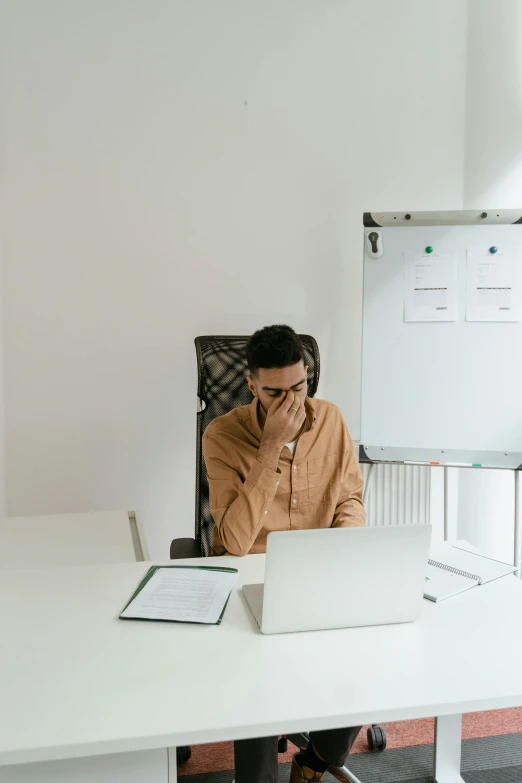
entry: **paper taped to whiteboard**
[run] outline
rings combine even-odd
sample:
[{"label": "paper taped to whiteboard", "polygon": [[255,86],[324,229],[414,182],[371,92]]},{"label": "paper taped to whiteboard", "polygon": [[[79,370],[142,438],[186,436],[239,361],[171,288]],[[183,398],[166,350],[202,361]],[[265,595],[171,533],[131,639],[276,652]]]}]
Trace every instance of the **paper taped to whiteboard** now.
[{"label": "paper taped to whiteboard", "polygon": [[430,322],[453,321],[458,320],[457,269],[456,254],[450,251],[429,253],[425,251],[420,253],[404,252],[404,287],[405,291],[404,308],[404,322]]},{"label": "paper taped to whiteboard", "polygon": [[476,322],[520,322],[522,314],[522,282],[521,278],[522,248],[495,249],[494,254],[487,248],[469,249],[467,253],[467,299],[466,320]]}]

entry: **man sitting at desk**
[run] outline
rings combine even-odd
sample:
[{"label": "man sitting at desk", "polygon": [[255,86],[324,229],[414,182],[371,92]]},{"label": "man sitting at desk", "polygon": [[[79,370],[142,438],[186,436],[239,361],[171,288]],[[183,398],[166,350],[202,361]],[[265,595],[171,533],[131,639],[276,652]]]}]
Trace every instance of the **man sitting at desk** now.
[{"label": "man sitting at desk", "polygon": [[[269,326],[256,332],[247,344],[248,385],[253,395],[252,404],[236,408],[210,423],[202,438],[210,491],[210,508],[214,523],[212,555],[242,555],[265,552],[268,532],[279,530],[365,526],[365,512],[362,502],[363,481],[352,441],[340,410],[333,404],[324,400],[308,398],[303,346],[294,330],[287,326]],[[328,765],[342,766],[361,727],[312,732],[307,750],[295,755],[292,764],[290,783],[320,780]],[[236,783],[277,783],[277,737],[235,741],[235,763]]]}]

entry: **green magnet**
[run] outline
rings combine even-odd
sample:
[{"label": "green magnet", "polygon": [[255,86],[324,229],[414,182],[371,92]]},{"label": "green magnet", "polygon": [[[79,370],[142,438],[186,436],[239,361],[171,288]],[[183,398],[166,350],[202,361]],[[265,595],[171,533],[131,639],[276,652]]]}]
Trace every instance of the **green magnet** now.
[{"label": "green magnet", "polygon": [[425,248],[425,252],[429,254],[431,254],[433,252],[433,248],[432,246],[428,246]]}]

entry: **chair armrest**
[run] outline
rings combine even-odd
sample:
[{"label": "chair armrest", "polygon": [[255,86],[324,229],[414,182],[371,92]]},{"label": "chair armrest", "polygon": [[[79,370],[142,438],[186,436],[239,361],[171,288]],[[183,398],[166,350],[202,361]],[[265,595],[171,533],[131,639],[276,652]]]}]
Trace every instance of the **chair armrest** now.
[{"label": "chair armrest", "polygon": [[175,559],[198,558],[202,556],[200,547],[196,540],[192,538],[181,538],[179,539],[175,539],[171,542],[170,551],[170,559]]}]

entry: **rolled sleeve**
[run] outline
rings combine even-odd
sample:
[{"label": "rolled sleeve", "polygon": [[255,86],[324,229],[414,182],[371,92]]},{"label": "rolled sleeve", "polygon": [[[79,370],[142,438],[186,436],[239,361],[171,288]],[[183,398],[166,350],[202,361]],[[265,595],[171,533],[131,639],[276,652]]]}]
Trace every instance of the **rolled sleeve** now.
[{"label": "rolled sleeve", "polygon": [[246,477],[245,483],[251,485],[268,496],[270,500],[275,496],[281,475],[280,471],[273,471],[263,465],[257,458],[254,462],[250,471]]},{"label": "rolled sleeve", "polygon": [[343,420],[344,432],[344,443],[345,449],[343,463],[343,472],[339,496],[337,502],[332,527],[351,527],[366,526],[366,513],[363,503],[363,496],[364,482],[353,443],[345,424]]},{"label": "rolled sleeve", "polygon": [[205,433],[203,440],[203,447],[209,485],[210,509],[215,525],[215,531],[227,552],[234,555],[243,556],[250,551],[263,525],[264,518],[277,492],[280,476],[279,472],[268,469],[255,459],[247,475],[243,477],[234,465],[233,451],[225,438]]}]

